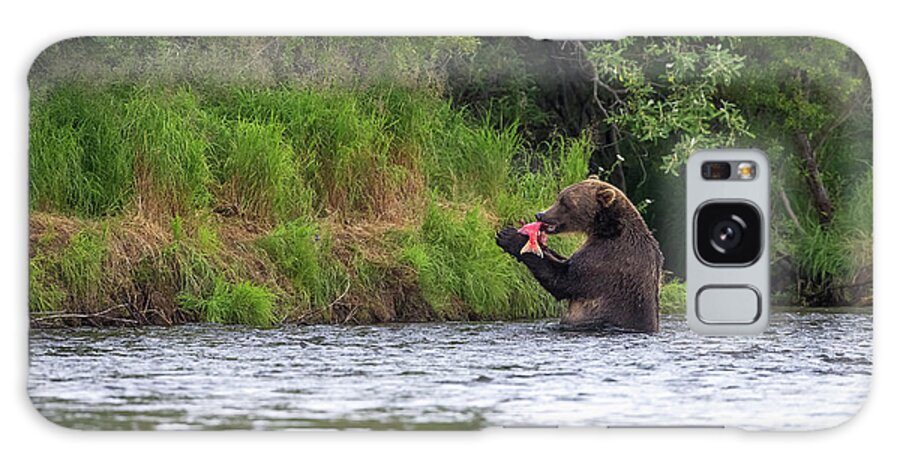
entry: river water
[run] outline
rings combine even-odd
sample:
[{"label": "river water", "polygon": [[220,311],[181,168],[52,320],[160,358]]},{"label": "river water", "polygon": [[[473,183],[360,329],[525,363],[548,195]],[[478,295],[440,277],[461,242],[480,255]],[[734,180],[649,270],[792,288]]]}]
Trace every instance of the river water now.
[{"label": "river water", "polygon": [[872,312],[856,311],[786,311],[773,314],[766,334],[756,337],[702,337],[691,333],[682,317],[664,316],[659,335],[575,333],[560,331],[553,322],[392,324],[373,326],[288,326],[267,330],[215,325],[106,329],[34,329],[30,335],[30,370],[28,391],[35,408],[52,422],[78,429],[476,429],[506,426],[731,426],[749,429],[821,429],[841,424],[856,413],[868,394],[872,364]]}]

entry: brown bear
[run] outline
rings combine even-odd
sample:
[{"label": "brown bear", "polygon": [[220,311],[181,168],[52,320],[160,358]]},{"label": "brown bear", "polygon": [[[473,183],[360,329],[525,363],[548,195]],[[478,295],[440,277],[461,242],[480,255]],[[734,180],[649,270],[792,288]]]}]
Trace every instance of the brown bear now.
[{"label": "brown bear", "polygon": [[528,238],[511,227],[500,230],[496,237],[496,243],[508,253],[527,266],[541,285],[558,300],[569,299],[569,305],[560,322],[563,328],[582,329],[613,329],[642,332],[658,332],[659,295],[662,264],[662,254],[658,244],[637,209],[619,189],[592,176],[588,179],[565,188],[550,208],[536,215],[547,233],[579,232],[587,235],[586,242],[568,259],[545,247],[542,257],[532,253],[519,253]]}]

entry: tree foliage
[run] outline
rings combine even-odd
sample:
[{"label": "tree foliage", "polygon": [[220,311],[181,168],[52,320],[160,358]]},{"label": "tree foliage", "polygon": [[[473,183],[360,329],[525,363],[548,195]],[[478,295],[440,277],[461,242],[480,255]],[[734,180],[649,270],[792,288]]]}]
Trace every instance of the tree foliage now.
[{"label": "tree foliage", "polygon": [[[642,143],[669,145],[660,156],[660,166],[665,172],[676,174],[689,155],[698,149],[734,146],[742,136],[748,136],[747,122],[736,105],[722,98],[720,90],[737,80],[744,65],[744,57],[734,52],[732,40],[673,38],[643,39],[632,38],[598,44],[589,50],[588,56],[596,69],[595,84],[612,96],[608,109],[604,109],[608,122]],[[597,98],[599,106],[607,104]]]}]

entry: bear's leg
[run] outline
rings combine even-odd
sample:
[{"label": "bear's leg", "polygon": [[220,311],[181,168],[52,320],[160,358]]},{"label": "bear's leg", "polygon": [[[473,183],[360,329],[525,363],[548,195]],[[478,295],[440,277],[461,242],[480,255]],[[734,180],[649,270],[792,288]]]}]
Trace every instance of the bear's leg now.
[{"label": "bear's leg", "polygon": [[519,255],[519,260],[528,267],[539,283],[544,288],[558,300],[569,299],[571,296],[569,289],[568,263],[559,261],[552,257],[552,255],[546,255],[543,259],[533,254]]}]

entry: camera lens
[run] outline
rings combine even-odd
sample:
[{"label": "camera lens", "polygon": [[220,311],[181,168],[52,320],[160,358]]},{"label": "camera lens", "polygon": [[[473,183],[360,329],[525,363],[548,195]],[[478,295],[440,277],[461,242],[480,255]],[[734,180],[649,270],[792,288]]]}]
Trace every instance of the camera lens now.
[{"label": "camera lens", "polygon": [[713,247],[722,253],[724,253],[739,246],[743,235],[742,231],[743,227],[739,224],[743,222],[739,217],[735,216],[733,218],[720,221],[714,227],[710,234],[713,242]]},{"label": "camera lens", "polygon": [[749,265],[756,261],[761,251],[763,230],[760,214],[756,207],[748,203],[738,202],[715,202],[702,205],[696,213],[694,233],[695,250],[699,258],[710,265]]}]

